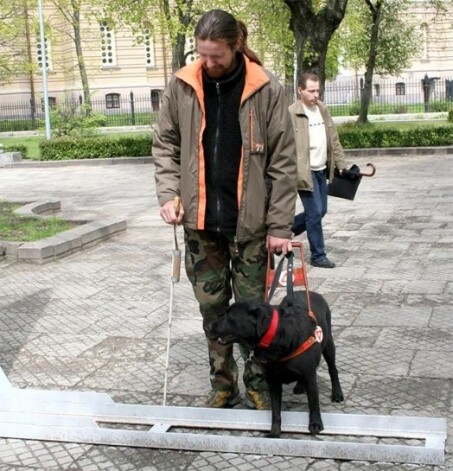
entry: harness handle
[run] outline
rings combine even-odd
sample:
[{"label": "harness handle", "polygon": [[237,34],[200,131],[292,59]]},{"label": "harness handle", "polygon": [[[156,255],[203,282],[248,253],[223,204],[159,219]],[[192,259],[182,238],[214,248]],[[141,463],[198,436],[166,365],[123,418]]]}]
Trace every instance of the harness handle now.
[{"label": "harness handle", "polygon": [[284,263],[287,261],[286,286],[288,306],[292,306],[294,302],[294,285],[304,285],[307,302],[307,308],[310,318],[312,313],[309,293],[308,282],[304,258],[302,244],[301,242],[296,241],[292,243],[293,248],[299,248],[301,260],[301,267],[294,270],[294,251],[288,252],[285,256],[281,258],[273,274],[271,268],[273,265],[273,255],[268,251],[268,258],[266,278],[265,301],[270,303],[276,289],[279,285]]},{"label": "harness handle", "polygon": [[[281,258],[276,268],[273,276],[272,283],[269,290],[269,291],[268,295],[266,289],[266,298],[265,300],[270,303],[272,298],[279,283],[280,277],[282,272],[284,261],[287,256],[289,260],[290,253],[292,257],[293,255],[292,251],[283,257]],[[268,256],[268,270],[269,272],[270,263],[272,255],[271,255],[269,251]]]}]

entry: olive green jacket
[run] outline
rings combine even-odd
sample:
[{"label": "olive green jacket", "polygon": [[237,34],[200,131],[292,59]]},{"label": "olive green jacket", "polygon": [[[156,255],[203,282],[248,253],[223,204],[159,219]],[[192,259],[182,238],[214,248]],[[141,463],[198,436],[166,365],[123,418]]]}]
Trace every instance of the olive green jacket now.
[{"label": "olive green jacket", "polygon": [[[289,106],[289,110],[295,135],[297,158],[298,190],[302,190],[313,191],[313,185],[310,167],[310,154],[308,118],[304,112],[303,103],[299,100]],[[341,171],[348,166],[344,154],[334,122],[325,104],[318,100],[318,106],[324,121],[327,140],[327,176],[330,181],[333,177],[335,166]]]},{"label": "olive green jacket", "polygon": [[[246,77],[239,113],[239,117],[242,139],[242,153],[237,185],[238,204],[239,210],[236,236],[239,243],[269,234],[280,238],[290,238],[297,193],[297,169],[294,136],[282,86],[278,82],[275,77],[260,66],[245,57]],[[155,165],[155,177],[158,202],[162,205],[180,194],[184,210],[184,227],[203,231],[206,205],[205,171],[202,139],[205,123],[201,61],[196,61],[177,72],[171,79],[165,92],[157,126],[154,131],[152,152]]]}]

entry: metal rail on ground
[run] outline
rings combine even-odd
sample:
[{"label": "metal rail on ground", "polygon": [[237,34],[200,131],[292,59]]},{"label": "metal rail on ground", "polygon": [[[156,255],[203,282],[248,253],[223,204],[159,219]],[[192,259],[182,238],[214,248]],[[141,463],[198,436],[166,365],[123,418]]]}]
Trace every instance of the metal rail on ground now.
[{"label": "metal rail on ground", "polygon": [[[108,394],[95,392],[59,391],[14,388],[0,368],[0,437],[10,438],[152,448],[290,456],[308,456],[318,458],[440,465],[444,463],[444,454],[447,427],[445,418],[414,417],[323,413],[325,431],[315,437],[308,434],[308,414],[303,412],[282,412],[282,433],[287,434],[298,434],[297,438],[270,439],[263,436],[256,436],[256,432],[267,432],[270,427],[270,412],[235,409],[230,410],[201,408],[126,404],[115,403]],[[348,437],[344,442],[338,439],[344,436]]]}]

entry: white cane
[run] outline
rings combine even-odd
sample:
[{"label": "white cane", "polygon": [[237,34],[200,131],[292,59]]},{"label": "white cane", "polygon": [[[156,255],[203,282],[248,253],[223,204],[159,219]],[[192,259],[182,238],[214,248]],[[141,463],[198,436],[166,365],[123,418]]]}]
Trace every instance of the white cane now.
[{"label": "white cane", "polygon": [[[166,357],[164,381],[163,406],[167,405],[166,404],[167,387],[170,351],[171,339],[172,316],[173,306],[174,285],[180,281],[181,259],[181,251],[178,246],[176,227],[176,223],[174,226],[174,247],[172,253],[172,272],[170,290],[168,325]],[[180,211],[180,205],[181,201],[178,195],[174,200],[174,207],[176,216],[178,216]]]}]

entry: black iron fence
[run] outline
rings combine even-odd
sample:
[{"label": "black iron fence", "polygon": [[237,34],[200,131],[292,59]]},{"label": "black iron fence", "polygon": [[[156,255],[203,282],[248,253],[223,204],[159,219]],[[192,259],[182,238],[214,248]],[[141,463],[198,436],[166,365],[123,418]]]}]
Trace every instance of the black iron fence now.
[{"label": "black iron fence", "polygon": [[[419,79],[404,80],[377,80],[373,83],[372,98],[368,114],[392,114],[438,112],[445,112],[453,109],[453,79],[426,76]],[[152,125],[156,121],[161,104],[162,90],[152,90],[147,94],[121,90],[117,92],[107,92],[97,91],[96,96],[91,99],[92,112],[100,115],[102,124],[107,127]],[[13,95],[0,95],[0,132],[44,129],[44,104],[42,99],[33,105],[31,100],[18,101]],[[334,116],[357,116],[360,108],[360,99],[363,92],[363,78],[331,82],[326,82],[324,100]],[[49,96],[49,104],[52,111],[59,114],[61,119],[69,119],[71,115],[80,115],[86,112],[86,104],[83,104],[82,95],[69,98],[65,96]],[[287,89],[288,102],[294,101],[293,90]]]},{"label": "black iron fence", "polygon": [[[453,108],[453,79],[436,77],[425,75],[419,79],[403,80],[387,79],[375,80],[372,85],[372,98],[368,114],[394,114],[440,112],[446,112]],[[358,115],[360,107],[360,101],[364,88],[363,78],[359,78],[345,81],[326,82],[324,99],[332,113],[337,116]]]},{"label": "black iron fence", "polygon": [[[107,93],[101,98],[91,98],[91,111],[100,117],[100,121],[104,127],[152,125],[156,120],[160,106],[161,92],[154,90],[148,95],[130,93]],[[45,123],[45,116],[44,103],[42,99],[33,106],[31,100],[20,103],[1,103],[6,98],[0,96],[0,132],[44,129]],[[74,116],[82,116],[88,112],[87,104],[83,103],[82,96],[70,99],[66,97],[59,99],[53,96],[49,96],[49,105],[52,120],[55,113],[55,119],[68,119]]]}]

